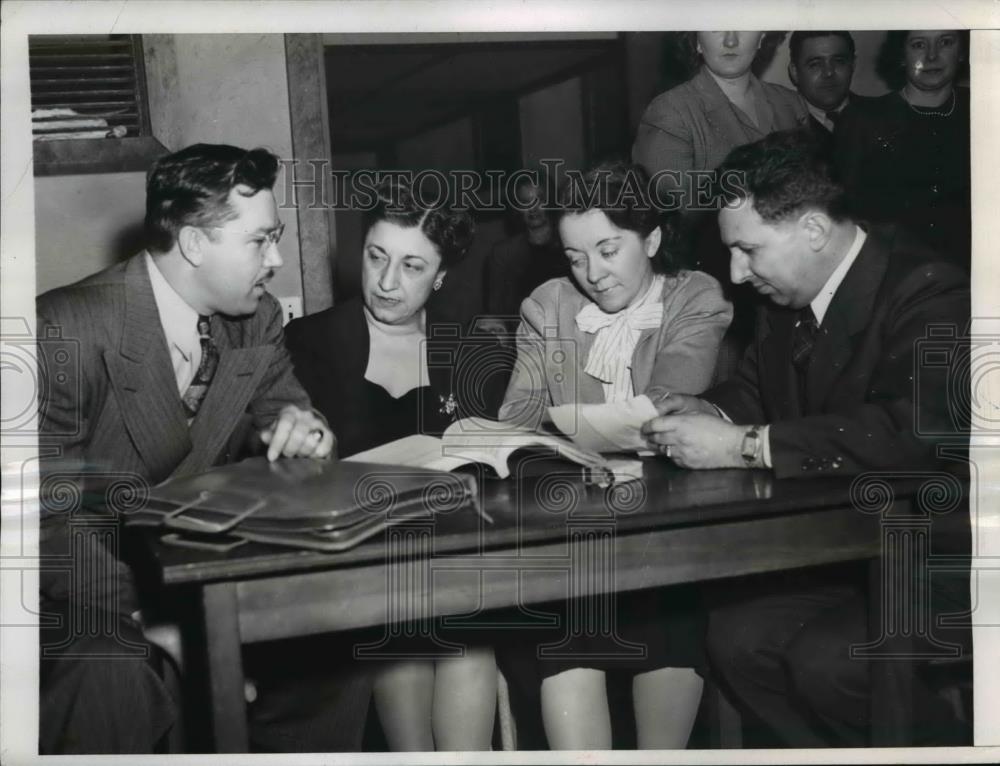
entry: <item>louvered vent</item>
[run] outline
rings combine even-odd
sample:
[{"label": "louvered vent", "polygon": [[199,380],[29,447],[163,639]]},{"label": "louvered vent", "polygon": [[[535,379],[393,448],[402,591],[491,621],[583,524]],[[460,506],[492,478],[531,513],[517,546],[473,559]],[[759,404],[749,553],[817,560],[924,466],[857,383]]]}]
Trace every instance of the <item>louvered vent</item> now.
[{"label": "louvered vent", "polygon": [[34,35],[29,38],[29,50],[33,136],[35,141],[87,138],[122,138],[149,135],[144,89],[145,85],[140,37],[136,35]]}]

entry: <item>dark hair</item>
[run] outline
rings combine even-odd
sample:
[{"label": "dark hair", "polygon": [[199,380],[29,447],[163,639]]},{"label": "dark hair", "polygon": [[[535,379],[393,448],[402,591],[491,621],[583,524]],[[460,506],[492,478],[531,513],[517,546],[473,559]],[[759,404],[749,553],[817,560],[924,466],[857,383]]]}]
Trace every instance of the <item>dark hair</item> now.
[{"label": "dark hair", "polygon": [[463,210],[453,210],[443,205],[424,206],[408,182],[393,178],[388,178],[377,187],[375,205],[366,211],[364,228],[367,233],[377,222],[384,221],[406,228],[418,227],[439,252],[443,268],[450,268],[458,263],[467,253],[474,237],[475,225],[469,213]]},{"label": "dark hair", "polygon": [[250,197],[264,189],[273,189],[279,164],[277,156],[262,148],[247,150],[224,144],[196,144],[156,160],[147,177],[145,226],[148,249],[152,252],[167,252],[174,246],[178,232],[185,226],[215,226],[237,217],[228,200],[230,192],[235,188],[240,195]]},{"label": "dark hair", "polygon": [[810,208],[822,210],[836,220],[845,220],[848,216],[845,192],[835,173],[829,153],[821,142],[808,130],[799,129],[775,132],[758,141],[735,148],[728,155],[717,171],[716,193],[724,204],[734,204],[752,197],[754,209],[768,224],[787,220]]},{"label": "dark hair", "polygon": [[802,46],[805,41],[812,38],[833,36],[842,39],[847,43],[852,58],[856,52],[854,39],[850,33],[846,31],[797,31],[790,34],[789,43],[790,58],[793,64],[798,64],[798,58],[801,52]]},{"label": "dark hair", "polygon": [[663,211],[654,204],[651,196],[650,177],[642,166],[621,161],[613,161],[600,164],[583,173],[569,173],[559,192],[557,214],[559,220],[568,215],[585,213],[590,210],[601,210],[617,228],[634,232],[642,238],[649,236],[658,226],[661,230],[661,243],[658,251],[652,260],[653,270],[662,273],[673,273],[678,269],[679,251],[683,249],[683,241],[676,219],[676,213],[665,216]]},{"label": "dark hair", "polygon": [[[876,64],[876,72],[892,90],[899,90],[906,85],[905,48],[907,37],[911,32],[920,30],[893,30],[887,32],[878,54]],[[956,74],[955,81],[963,80],[968,74],[969,30],[953,30],[958,37],[961,51],[961,64]]]}]

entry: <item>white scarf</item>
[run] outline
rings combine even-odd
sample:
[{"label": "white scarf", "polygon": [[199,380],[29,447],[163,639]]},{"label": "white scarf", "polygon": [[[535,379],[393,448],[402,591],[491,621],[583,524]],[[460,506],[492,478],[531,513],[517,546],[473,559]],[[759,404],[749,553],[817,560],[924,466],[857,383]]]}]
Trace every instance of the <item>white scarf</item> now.
[{"label": "white scarf", "polygon": [[662,275],[656,275],[650,287],[642,298],[633,305],[613,314],[604,313],[596,303],[590,302],[575,317],[579,330],[596,335],[583,371],[602,382],[606,402],[626,401],[634,396],[631,374],[632,357],[642,330],[660,327],[663,315],[662,290],[665,280]]}]

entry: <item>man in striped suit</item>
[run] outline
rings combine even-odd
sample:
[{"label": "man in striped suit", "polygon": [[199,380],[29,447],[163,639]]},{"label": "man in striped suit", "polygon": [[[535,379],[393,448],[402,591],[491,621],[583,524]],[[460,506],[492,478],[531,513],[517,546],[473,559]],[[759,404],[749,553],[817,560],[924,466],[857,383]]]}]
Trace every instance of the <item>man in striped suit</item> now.
[{"label": "man in striped suit", "polygon": [[264,286],[283,262],[277,248],[282,228],[273,191],[279,159],[264,150],[199,144],[159,159],[148,177],[146,212],[148,250],[78,283],[43,294],[37,302],[40,387],[39,437],[42,466],[41,553],[47,557],[61,557],[70,571],[48,566],[41,571],[41,612],[58,616],[57,627],[42,628],[40,747],[41,753],[152,752],[171,728],[177,712],[150,658],[156,655],[142,637],[139,606],[131,570],[113,523],[104,535],[80,534],[84,504],[97,496],[113,518],[126,510],[109,485],[141,487],[231,461],[254,431],[267,448],[267,457],[329,457],[336,439],[294,376],[283,342],[280,307]]}]

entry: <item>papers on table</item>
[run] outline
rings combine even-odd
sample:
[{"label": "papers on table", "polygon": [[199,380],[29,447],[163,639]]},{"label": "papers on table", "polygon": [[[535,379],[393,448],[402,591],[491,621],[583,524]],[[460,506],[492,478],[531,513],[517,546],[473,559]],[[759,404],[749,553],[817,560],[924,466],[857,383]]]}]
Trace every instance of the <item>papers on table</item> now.
[{"label": "papers on table", "polygon": [[649,455],[646,439],[640,433],[641,425],[659,414],[647,395],[641,395],[625,402],[598,404],[568,404],[549,408],[549,414],[556,427],[580,446],[600,453],[619,452],[636,452]]}]

